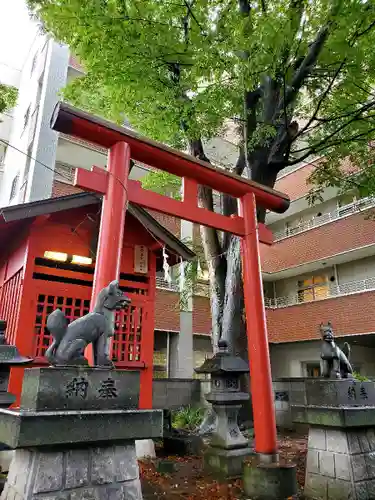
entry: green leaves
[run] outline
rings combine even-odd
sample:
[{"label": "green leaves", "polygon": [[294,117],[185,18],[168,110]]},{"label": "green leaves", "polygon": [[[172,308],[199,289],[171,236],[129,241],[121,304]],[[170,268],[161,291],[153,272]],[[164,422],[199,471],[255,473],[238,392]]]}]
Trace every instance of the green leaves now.
[{"label": "green leaves", "polygon": [[[335,178],[338,165],[349,156],[367,167],[369,158],[367,143],[375,138],[375,97],[372,90],[375,79],[375,5],[369,0],[311,0],[280,0],[248,3],[241,15],[236,1],[227,0],[197,0],[193,2],[150,0],[146,2],[139,0],[28,0],[29,7],[42,19],[45,29],[58,39],[68,44],[85,66],[87,76],[75,80],[66,88],[65,97],[76,105],[120,123],[126,117],[135,128],[145,135],[180,148],[189,140],[210,138],[220,133],[224,124],[235,117],[243,123],[246,134],[248,162],[252,169],[254,179],[273,184],[275,176],[260,175],[259,169],[280,170],[303,159],[324,155],[326,160],[315,180],[323,185]],[[258,94],[257,99],[244,104],[244,92]],[[292,124],[299,121],[299,130]]]},{"label": "green leaves", "polygon": [[8,86],[0,83],[0,113],[2,113],[15,106],[17,99],[17,89],[11,86]]},{"label": "green leaves", "polygon": [[155,170],[149,172],[146,176],[141,179],[143,189],[147,189],[160,194],[172,197],[175,199],[180,200],[181,198],[181,178],[160,170]]}]

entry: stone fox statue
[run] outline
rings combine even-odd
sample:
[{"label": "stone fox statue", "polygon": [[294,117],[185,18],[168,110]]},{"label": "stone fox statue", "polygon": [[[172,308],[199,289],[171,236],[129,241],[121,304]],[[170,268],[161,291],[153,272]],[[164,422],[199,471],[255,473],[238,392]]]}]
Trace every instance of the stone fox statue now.
[{"label": "stone fox statue", "polygon": [[323,339],[321,353],[321,358],[323,361],[323,376],[326,378],[352,378],[352,374],[353,372],[352,367],[349,361],[350,353],[350,346],[346,341],[342,349],[341,349],[335,344],[332,325],[329,321],[327,325],[321,324],[320,329],[321,335]]},{"label": "stone fox statue", "polygon": [[108,338],[114,335],[114,315],[116,310],[122,309],[129,305],[131,301],[120,289],[118,281],[113,281],[105,288],[100,291],[93,311],[69,324],[67,319],[61,310],[57,309],[51,313],[47,319],[47,327],[53,337],[53,341],[47,350],[45,355],[48,361],[53,365],[87,365],[88,363],[84,355],[85,348],[91,343],[93,344],[94,358],[94,366],[113,366],[109,358],[108,347]]}]

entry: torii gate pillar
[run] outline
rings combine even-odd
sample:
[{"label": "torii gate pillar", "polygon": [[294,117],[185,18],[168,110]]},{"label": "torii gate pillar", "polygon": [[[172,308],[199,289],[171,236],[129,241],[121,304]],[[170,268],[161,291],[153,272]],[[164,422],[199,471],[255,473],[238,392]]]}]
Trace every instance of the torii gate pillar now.
[{"label": "torii gate pillar", "polygon": [[242,257],[244,297],[247,322],[247,336],[250,371],[250,381],[253,405],[253,414],[255,434],[255,448],[263,457],[267,457],[272,461],[275,457],[277,440],[275,411],[268,343],[268,339],[264,304],[259,251],[259,245],[258,226],[256,216],[256,204],[254,194],[248,193],[240,201],[240,214],[244,217],[245,234],[242,240]]},{"label": "torii gate pillar", "polygon": [[[98,176],[98,189],[103,195],[98,243],[95,269],[93,283],[91,302],[91,310],[93,309],[99,292],[115,279],[119,279],[123,244],[123,239],[127,199],[127,184],[130,165],[130,146],[125,142],[118,142],[109,149],[108,158],[107,177]],[[87,347],[85,354],[90,364],[94,364],[92,344]],[[109,355],[110,348],[110,340],[106,339],[108,343],[105,347]]]}]

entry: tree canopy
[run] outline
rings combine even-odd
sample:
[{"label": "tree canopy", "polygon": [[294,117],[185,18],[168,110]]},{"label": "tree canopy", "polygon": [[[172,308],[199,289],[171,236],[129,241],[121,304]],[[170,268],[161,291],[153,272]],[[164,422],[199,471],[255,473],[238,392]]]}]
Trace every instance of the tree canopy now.
[{"label": "tree canopy", "polygon": [[[120,122],[126,115],[133,127],[148,136],[176,146],[192,141],[217,135],[227,120],[235,119],[243,128],[248,165],[253,177],[270,185],[274,184],[274,173],[313,155],[324,155],[327,160],[324,172],[335,173],[340,159],[350,157],[357,163],[366,164],[370,153],[366,145],[375,135],[373,82],[375,75],[375,7],[373,2],[364,0],[261,0],[254,2],[243,0],[79,0],[28,0],[29,7],[43,20],[45,28],[58,39],[68,44],[84,64],[87,74],[85,78],[75,80],[66,93],[68,98],[80,106]],[[327,177],[322,174],[316,179],[323,183]]]},{"label": "tree canopy", "polygon": [[5,85],[0,83],[0,113],[2,113],[15,106],[17,98],[17,89],[11,86]]},{"label": "tree canopy", "polygon": [[[121,123],[126,117],[134,128],[145,135],[177,147],[187,148],[198,158],[209,161],[204,148],[204,140],[219,135],[228,120],[237,123],[240,133],[238,160],[231,168],[235,172],[272,187],[280,171],[313,157],[325,156],[312,176],[319,185],[343,183],[341,161],[345,159],[362,168],[362,179],[354,181],[364,188],[373,185],[373,150],[368,144],[375,139],[375,96],[373,90],[375,79],[375,3],[370,0],[204,0],[27,0],[30,8],[42,21],[46,31],[67,44],[84,65],[86,76],[73,81],[66,90],[66,98],[78,106]],[[228,235],[222,236],[213,229],[206,228],[201,232],[210,274],[212,315],[214,335],[238,335],[241,328],[241,270],[238,239]],[[208,189],[200,188],[200,205],[213,210],[213,195]],[[237,206],[230,197],[223,196],[222,210],[227,216],[236,213]],[[258,219],[264,221],[265,211],[259,206]]]}]

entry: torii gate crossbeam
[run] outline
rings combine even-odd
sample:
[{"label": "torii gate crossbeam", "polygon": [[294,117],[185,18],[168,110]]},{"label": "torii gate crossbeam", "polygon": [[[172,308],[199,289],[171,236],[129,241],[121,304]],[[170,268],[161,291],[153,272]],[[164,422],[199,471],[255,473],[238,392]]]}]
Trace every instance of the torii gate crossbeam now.
[{"label": "torii gate crossbeam", "polygon": [[[271,374],[259,254],[259,239],[266,244],[271,244],[270,232],[256,222],[256,202],[267,209],[281,213],[289,207],[289,199],[286,195],[225,171],[161,144],[142,137],[129,130],[83,112],[64,103],[58,103],[50,124],[54,130],[97,144],[109,149],[108,171],[93,167],[91,172],[78,168],[74,185],[103,194],[103,202],[92,301],[100,290],[119,275],[123,233],[127,200],[136,203],[144,207],[238,235],[242,238],[242,251],[244,290],[246,317],[252,319],[247,322],[247,334],[249,354],[255,437],[255,449],[258,454],[269,456],[277,453],[276,427]],[[184,184],[184,198],[182,202],[142,189],[141,184],[128,179],[130,158],[181,177]],[[240,216],[228,217],[200,208],[197,201],[198,185],[204,185],[239,199]]]}]

